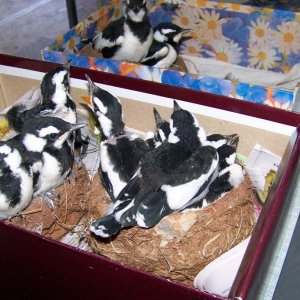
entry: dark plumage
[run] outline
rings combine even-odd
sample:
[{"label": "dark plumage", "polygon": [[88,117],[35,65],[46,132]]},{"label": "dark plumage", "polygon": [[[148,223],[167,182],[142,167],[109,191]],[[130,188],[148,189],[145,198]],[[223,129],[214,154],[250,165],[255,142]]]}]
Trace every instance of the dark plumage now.
[{"label": "dark plumage", "polygon": [[[162,143],[160,146],[147,153],[141,158],[140,171],[124,188],[116,199],[113,212],[109,215],[93,222],[90,228],[95,234],[103,237],[107,237],[112,235],[122,228],[136,225],[148,228],[157,224],[163,217],[172,212],[180,210],[186,206],[190,202],[201,187],[206,187],[212,175],[216,172],[218,163],[218,155],[216,149],[210,146],[202,146],[206,140],[206,136],[204,130],[199,125],[196,119],[187,111],[180,108],[178,104],[174,101],[174,111],[170,120],[170,134],[167,142]],[[122,225],[114,226],[111,232],[107,222],[111,223],[113,219]]]},{"label": "dark plumage", "polygon": [[124,16],[108,24],[108,26],[92,40],[92,44],[93,48],[102,53],[104,58],[134,62],[140,62],[147,53],[153,39],[153,31],[147,13],[146,0],[126,0],[124,3]]},{"label": "dark plumage", "polygon": [[20,134],[5,142],[0,142],[0,219],[5,219],[14,216],[25,208],[30,202],[33,196],[36,196],[61,184],[70,170],[73,161],[70,149],[65,142],[71,132],[84,125],[74,125],[66,122],[58,118],[48,117],[38,117],[25,123]]},{"label": "dark plumage", "polygon": [[115,198],[136,172],[138,168],[140,159],[143,154],[150,150],[150,145],[136,134],[125,134],[124,129],[125,125],[123,121],[123,116],[121,103],[119,99],[108,92],[95,85],[87,75],[89,86],[89,90],[92,104],[92,108],[99,121],[103,133],[100,148],[100,162],[99,171],[101,175],[102,181],[112,200],[115,201]]},{"label": "dark plumage", "polygon": [[154,28],[153,41],[148,52],[146,56],[142,61],[142,63],[149,66],[153,66],[161,68],[168,68],[172,66],[175,62],[177,58],[179,52],[179,48],[184,34],[191,31],[188,29],[184,29],[177,25],[170,22],[163,22],[158,25]]}]

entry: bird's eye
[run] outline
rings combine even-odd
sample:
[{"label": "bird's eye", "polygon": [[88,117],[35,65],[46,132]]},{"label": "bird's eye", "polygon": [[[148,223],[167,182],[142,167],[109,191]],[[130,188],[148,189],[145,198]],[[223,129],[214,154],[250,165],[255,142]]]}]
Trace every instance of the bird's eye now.
[{"label": "bird's eye", "polygon": [[56,133],[51,133],[49,136],[51,140],[55,140],[57,138],[58,134]]}]

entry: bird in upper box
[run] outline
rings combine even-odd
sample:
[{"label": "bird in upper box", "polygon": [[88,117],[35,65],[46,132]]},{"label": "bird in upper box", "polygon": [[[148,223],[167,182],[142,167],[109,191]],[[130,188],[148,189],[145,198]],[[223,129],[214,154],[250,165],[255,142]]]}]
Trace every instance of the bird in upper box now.
[{"label": "bird in upper box", "polygon": [[165,216],[175,211],[178,211],[185,207],[201,188],[206,186],[210,181],[213,174],[217,172],[218,160],[218,154],[216,149],[211,146],[202,146],[206,140],[206,135],[204,130],[199,124],[195,117],[189,112],[180,108],[178,104],[174,100],[174,110],[170,120],[170,134],[167,141],[163,143],[158,147],[144,155],[141,160],[140,170],[125,187],[118,196],[114,205],[114,211],[110,214],[102,218],[96,220],[90,225],[90,230],[97,235],[105,238],[113,235],[117,233],[124,227],[128,227],[136,225],[147,228],[154,226]]},{"label": "bird in upper box", "polygon": [[148,17],[148,13],[146,4],[146,0],[124,0],[124,15],[120,18],[108,24],[108,26],[100,33],[93,38],[92,45],[94,49],[102,53],[103,57],[111,59],[132,62],[139,62],[144,58],[148,51],[153,39],[153,32],[151,24]]},{"label": "bird in upper box", "polygon": [[178,56],[180,44],[184,35],[185,34],[191,31],[191,29],[184,29],[177,25],[170,22],[164,22],[157,25],[154,29],[153,37],[153,41],[148,52],[146,56],[141,63],[150,66],[161,68],[169,68],[175,63]]},{"label": "bird in upper box", "polygon": [[71,124],[59,118],[49,117],[38,117],[27,121],[23,126],[20,134],[7,141],[0,141],[0,219],[6,219],[16,215],[29,205],[32,198],[61,184],[69,172],[73,157],[69,147],[66,144],[66,140],[71,132],[85,125],[82,124]]}]

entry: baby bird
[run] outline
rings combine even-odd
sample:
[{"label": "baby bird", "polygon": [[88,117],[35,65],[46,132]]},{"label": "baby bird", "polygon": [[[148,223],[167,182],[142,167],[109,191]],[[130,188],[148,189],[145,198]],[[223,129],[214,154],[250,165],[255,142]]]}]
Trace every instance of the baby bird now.
[{"label": "baby bird", "polygon": [[105,217],[94,221],[90,226],[90,230],[97,235],[103,237],[109,237],[119,232],[122,228],[136,225],[146,228],[152,227],[158,223],[163,217],[175,211],[179,211],[189,203],[201,187],[207,185],[210,177],[217,171],[218,161],[218,155],[216,149],[210,146],[202,146],[206,140],[206,135],[204,130],[199,124],[195,117],[189,112],[180,108],[176,101],[174,101],[174,110],[170,120],[170,134],[167,142],[163,143],[158,147],[144,155],[141,160],[140,172],[133,178],[121,192],[116,200],[113,213]]},{"label": "baby bird", "polygon": [[190,204],[188,208],[200,208],[204,207],[221,198],[228,192],[233,188],[237,188],[241,183],[244,179],[244,172],[242,166],[236,163],[235,164],[236,156],[236,151],[238,144],[239,140],[239,136],[236,134],[230,135],[212,134],[207,137],[206,145],[210,145],[217,149],[219,157],[218,174],[212,179],[210,185],[200,194],[196,196]]},{"label": "baby bird", "polygon": [[216,178],[211,184],[209,188],[209,191],[205,198],[207,203],[211,203],[218,199],[222,197],[233,188],[238,188],[244,179],[244,172],[242,166],[236,163],[236,158],[237,154],[236,151],[238,144],[239,140],[239,136],[236,134],[229,136],[223,136],[223,138],[226,137],[226,143],[221,146],[217,149],[219,156],[218,176]]},{"label": "baby bird", "polygon": [[148,17],[148,13],[146,4],[146,0],[125,0],[124,5],[124,15],[120,18],[110,23],[104,30],[104,31],[95,36],[92,42],[92,45],[94,49],[102,53],[103,57],[111,59],[132,62],[139,62],[144,58],[148,51],[153,39],[153,32],[151,24]]},{"label": "baby bird", "polygon": [[148,52],[146,56],[142,61],[143,64],[160,68],[168,68],[172,66],[175,62],[177,58],[179,52],[179,48],[184,34],[185,34],[191,31],[190,29],[184,29],[177,25],[170,22],[163,22],[158,25],[154,28],[153,41]]},{"label": "baby bird", "polygon": [[60,66],[47,72],[44,76],[41,83],[41,94],[42,98],[40,103],[28,110],[23,104],[13,106],[6,114],[10,127],[14,129],[17,132],[21,132],[25,122],[42,114],[51,114],[73,124],[76,123],[76,106],[69,94],[69,70],[70,66],[68,62],[66,65]]},{"label": "baby bird", "polygon": [[130,180],[137,170],[141,156],[150,149],[150,145],[136,134],[125,133],[125,125],[123,119],[123,114],[120,100],[105,90],[94,84],[87,74],[86,77],[88,82],[91,101],[92,105],[92,109],[99,121],[102,132],[102,141],[100,145],[100,162],[99,171],[101,175],[102,182],[113,202],[119,193]]},{"label": "baby bird", "polygon": [[9,140],[4,142],[0,142],[0,219],[6,219],[16,215],[29,205],[32,197],[53,188],[62,183],[69,169],[71,159],[68,152],[64,146],[65,142],[71,132],[84,125],[73,125],[58,118],[46,117],[41,117],[25,123],[20,134]]},{"label": "baby bird", "polygon": [[147,144],[149,145],[150,149],[153,149],[159,146],[168,139],[170,132],[169,122],[163,119],[159,113],[154,107],[153,110],[155,120],[156,128],[154,133],[152,132],[147,133],[150,137],[146,139]]}]

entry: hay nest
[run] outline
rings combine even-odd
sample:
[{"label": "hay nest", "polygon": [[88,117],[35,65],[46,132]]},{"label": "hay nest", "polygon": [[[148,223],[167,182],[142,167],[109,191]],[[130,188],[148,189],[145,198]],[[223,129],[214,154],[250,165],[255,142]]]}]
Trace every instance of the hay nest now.
[{"label": "hay nest", "polygon": [[38,233],[42,235],[59,241],[64,235],[75,227],[84,214],[86,214],[86,208],[89,197],[89,193],[91,182],[85,168],[83,167],[79,169],[75,166],[73,171],[75,174],[70,176],[63,184],[54,190],[59,196],[60,205],[55,205],[54,209],[50,208],[41,197],[34,198],[28,207],[23,211],[21,215],[11,218],[8,222],[24,229]]},{"label": "hay nest", "polygon": [[[122,230],[115,238],[108,240],[101,240],[90,234],[88,238],[88,242],[95,252],[132,267],[180,282],[191,285],[197,273],[213,260],[242,241],[250,235],[255,223],[254,206],[255,198],[249,177],[247,176],[238,189],[234,189],[220,200],[202,209],[195,210],[188,210],[170,215],[164,218],[154,228],[146,229],[135,227]],[[104,201],[100,202],[98,197],[94,199],[90,199],[89,206],[93,208],[88,213],[89,222],[104,215],[108,208],[110,201],[105,197]]]}]

